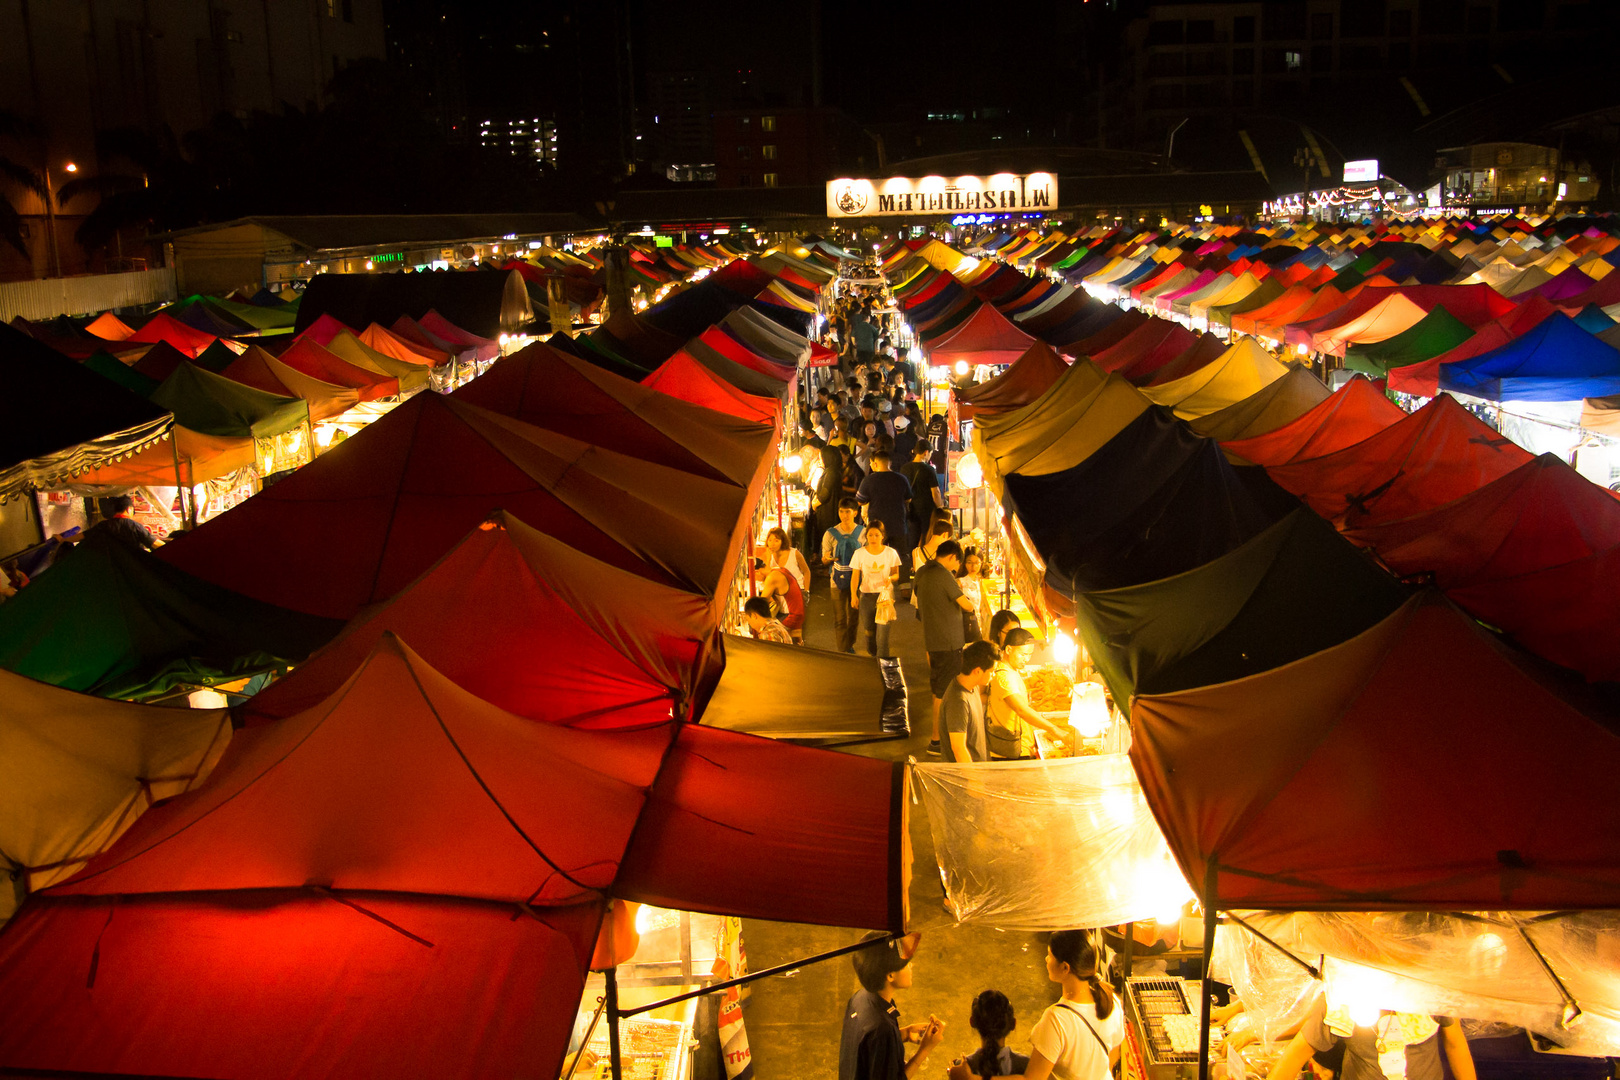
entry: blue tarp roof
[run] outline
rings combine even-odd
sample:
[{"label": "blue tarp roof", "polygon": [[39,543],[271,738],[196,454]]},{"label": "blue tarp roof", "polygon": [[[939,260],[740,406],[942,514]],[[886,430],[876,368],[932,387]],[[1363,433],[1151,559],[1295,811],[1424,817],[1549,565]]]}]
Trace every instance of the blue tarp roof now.
[{"label": "blue tarp roof", "polygon": [[1582,329],[1561,311],[1549,317],[1528,332],[1499,348],[1459,363],[1441,365],[1440,388],[1491,400],[1571,401],[1620,393],[1620,352]]}]

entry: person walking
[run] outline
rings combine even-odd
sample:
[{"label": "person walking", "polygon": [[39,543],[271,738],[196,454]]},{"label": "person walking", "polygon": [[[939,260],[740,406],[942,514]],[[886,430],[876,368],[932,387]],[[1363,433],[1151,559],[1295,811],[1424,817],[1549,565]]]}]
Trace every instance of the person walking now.
[{"label": "person walking", "polygon": [[[1047,1008],[1032,1030],[1029,1062],[1018,1080],[1108,1080],[1124,1039],[1124,1020],[1112,991],[1100,978],[1098,949],[1086,930],[1065,930],[1052,933],[1046,958],[1047,979],[1062,986],[1060,1001]],[[979,1080],[965,1062],[948,1068],[947,1080]]]},{"label": "person walking", "polygon": [[860,484],[855,497],[866,509],[866,524],[881,523],[884,527],[886,540],[899,556],[903,565],[907,565],[911,546],[907,534],[907,507],[911,499],[910,486],[903,476],[892,471],[892,456],[890,452],[880,450],[872,452],[870,458],[872,470]]},{"label": "person walking", "polygon": [[919,541],[928,535],[928,528],[934,517],[935,511],[945,509],[944,499],[941,493],[938,476],[930,462],[932,447],[925,438],[913,438],[910,461],[901,469],[910,486],[911,497],[909,515]]},{"label": "person walking", "polygon": [[856,520],[859,510],[859,503],[853,498],[843,498],[837,504],[838,522],[824,532],[821,543],[821,561],[830,568],[831,587],[837,648],[841,652],[853,654],[857,620],[854,610],[856,597],[853,588],[851,560],[864,543],[864,529]]},{"label": "person walking", "polygon": [[956,574],[961,562],[961,547],[955,540],[944,540],[935,548],[934,557],[916,571],[913,582],[913,601],[923,628],[925,649],[929,658],[933,721],[933,736],[928,749],[929,754],[941,754],[942,738],[940,719],[940,704],[960,670],[965,643],[964,616],[971,610],[972,604],[963,594]]},{"label": "person walking", "polygon": [[[913,960],[916,934],[896,940],[879,930],[866,935],[870,945],[851,954],[860,989],[849,1000],[845,1008],[839,1051],[839,1080],[917,1080],[929,1054],[943,1039],[945,1023],[932,1015],[927,1021],[903,1027],[899,1025],[900,1011],[895,1002],[896,991],[910,989],[913,984]],[[907,1061],[904,1049],[906,1043],[917,1043],[918,1050]]]},{"label": "person walking", "polygon": [[880,523],[870,523],[864,529],[863,546],[851,557],[852,587],[851,605],[858,611],[860,624],[869,654],[876,657],[891,656],[889,644],[891,622],[877,622],[877,611],[880,600],[893,601],[893,590],[899,579],[900,558],[893,548],[887,545],[884,526]]}]

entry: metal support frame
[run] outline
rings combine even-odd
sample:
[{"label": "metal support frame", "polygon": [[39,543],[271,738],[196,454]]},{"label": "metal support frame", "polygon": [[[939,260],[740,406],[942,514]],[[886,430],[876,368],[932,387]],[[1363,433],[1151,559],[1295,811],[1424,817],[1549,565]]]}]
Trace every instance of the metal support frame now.
[{"label": "metal support frame", "polygon": [[1511,918],[1512,925],[1537,960],[1549,979],[1553,982],[1565,1004],[1560,1020],[1560,1026],[1567,1029],[1579,1019],[1583,1012],[1576,999],[1548,960],[1530,936],[1525,926],[1516,918]]},{"label": "metal support frame", "polygon": [[1199,1054],[1199,1080],[1209,1080],[1210,1068],[1210,1043],[1209,1028],[1211,1017],[1210,997],[1212,988],[1211,965],[1218,911],[1217,890],[1218,868],[1212,856],[1208,864],[1203,896],[1204,918],[1203,962],[1200,984],[1201,988]]},{"label": "metal support frame", "polygon": [[605,983],[606,1011],[609,1028],[610,1067],[613,1080],[622,1080],[622,1058],[620,1038],[620,1019],[624,1014],[620,1012],[617,976],[617,966],[607,968],[604,973]]},{"label": "metal support frame", "polygon": [[1281,953],[1308,972],[1315,979],[1321,982],[1322,976],[1321,969],[1302,959],[1280,944],[1235,914],[1228,912],[1225,917],[1229,919]]}]

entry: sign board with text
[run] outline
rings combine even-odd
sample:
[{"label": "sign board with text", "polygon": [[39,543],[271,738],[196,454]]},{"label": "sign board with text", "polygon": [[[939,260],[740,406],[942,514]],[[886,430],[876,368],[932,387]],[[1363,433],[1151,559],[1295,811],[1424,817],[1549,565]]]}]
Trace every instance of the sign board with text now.
[{"label": "sign board with text", "polygon": [[1057,177],[1051,173],[1003,174],[988,176],[858,179],[839,179],[827,183],[827,211],[830,218],[951,214],[970,212],[1050,211],[1058,205]]},{"label": "sign board with text", "polygon": [[1377,159],[1345,161],[1343,181],[1347,183],[1354,182],[1376,182],[1380,177],[1379,162]]}]

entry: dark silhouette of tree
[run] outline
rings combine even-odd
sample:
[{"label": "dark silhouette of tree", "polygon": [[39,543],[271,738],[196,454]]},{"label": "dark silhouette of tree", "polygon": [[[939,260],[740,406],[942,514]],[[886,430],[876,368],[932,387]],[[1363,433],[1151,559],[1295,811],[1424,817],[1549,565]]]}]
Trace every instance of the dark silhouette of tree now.
[{"label": "dark silhouette of tree", "polygon": [[[0,177],[10,181],[44,199],[49,196],[42,174],[36,169],[7,154],[0,153]],[[26,258],[31,258],[23,233],[21,215],[8,195],[0,192],[0,238]],[[38,132],[30,122],[10,111],[0,111],[0,138],[31,145],[38,142]]]}]

